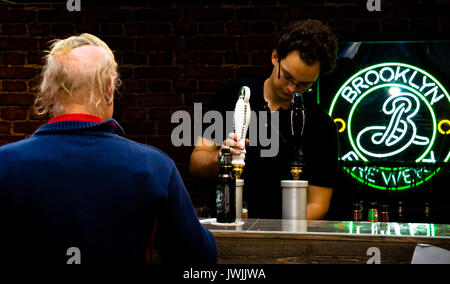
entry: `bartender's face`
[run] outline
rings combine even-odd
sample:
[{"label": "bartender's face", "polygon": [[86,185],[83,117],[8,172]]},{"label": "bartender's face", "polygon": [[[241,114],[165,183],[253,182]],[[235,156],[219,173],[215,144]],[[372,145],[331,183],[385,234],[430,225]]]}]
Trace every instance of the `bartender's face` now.
[{"label": "bartender's face", "polygon": [[272,63],[274,67],[271,77],[273,89],[278,99],[282,101],[290,101],[294,92],[298,92],[303,93],[310,88],[317,78],[320,72],[320,62],[316,61],[313,65],[309,65],[300,58],[299,51],[292,51],[284,58],[278,61],[278,56],[275,49],[272,53]]}]

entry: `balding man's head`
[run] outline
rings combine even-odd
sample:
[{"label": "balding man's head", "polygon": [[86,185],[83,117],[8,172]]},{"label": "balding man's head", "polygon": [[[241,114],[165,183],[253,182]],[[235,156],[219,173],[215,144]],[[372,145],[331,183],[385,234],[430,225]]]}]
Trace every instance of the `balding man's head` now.
[{"label": "balding man's head", "polygon": [[111,105],[113,100],[113,95],[115,82],[118,76],[117,71],[117,65],[114,59],[114,55],[105,43],[96,37],[88,34],[84,34],[80,36],[75,36],[62,40],[57,40],[52,44],[52,48],[46,58],[47,61],[42,73],[42,80],[40,88],[40,93],[36,99],[35,104],[35,109],[38,114],[44,114],[50,111],[54,115],[65,113],[64,109],[67,105],[74,104],[86,106],[91,114],[105,117],[105,107]]}]

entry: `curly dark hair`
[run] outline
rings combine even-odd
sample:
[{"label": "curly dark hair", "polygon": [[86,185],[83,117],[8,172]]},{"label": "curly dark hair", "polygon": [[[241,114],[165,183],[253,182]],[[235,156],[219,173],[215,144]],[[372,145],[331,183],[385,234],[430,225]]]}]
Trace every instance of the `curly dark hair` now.
[{"label": "curly dark hair", "polygon": [[298,50],[300,54],[301,59],[305,61],[308,65],[311,65],[318,60],[320,61],[321,73],[327,73],[332,72],[335,66],[338,48],[336,35],[334,35],[329,26],[324,24],[318,20],[307,19],[309,20],[298,21],[293,23],[282,32],[276,41],[274,48],[277,52],[279,61],[288,55],[291,51]]}]

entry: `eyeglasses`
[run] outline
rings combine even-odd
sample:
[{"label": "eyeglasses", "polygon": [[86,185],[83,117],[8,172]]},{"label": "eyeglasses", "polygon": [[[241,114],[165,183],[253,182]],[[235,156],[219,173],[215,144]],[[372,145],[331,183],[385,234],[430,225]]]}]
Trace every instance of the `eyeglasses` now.
[{"label": "eyeglasses", "polygon": [[[288,85],[294,86],[296,91],[298,91],[302,93],[306,91],[309,91],[310,88],[314,82],[300,82],[296,83],[295,81],[289,73],[282,68],[281,67],[281,60],[279,60],[278,79],[284,83]],[[283,73],[283,75],[280,74]]]}]

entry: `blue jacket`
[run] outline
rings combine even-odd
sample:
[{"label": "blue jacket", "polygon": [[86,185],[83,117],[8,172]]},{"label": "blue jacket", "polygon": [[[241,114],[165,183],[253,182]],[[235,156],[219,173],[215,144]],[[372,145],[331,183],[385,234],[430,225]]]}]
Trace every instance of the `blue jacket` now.
[{"label": "blue jacket", "polygon": [[188,194],[174,162],[167,156],[156,148],[134,142],[123,137],[123,130],[114,119],[99,123],[84,121],[61,121],[43,125],[29,138],[0,147],[0,254],[1,261],[14,261],[32,263],[49,262],[64,263],[78,260],[83,263],[148,263],[154,241],[163,262],[186,263],[217,263],[217,249],[213,235],[200,224]]}]

